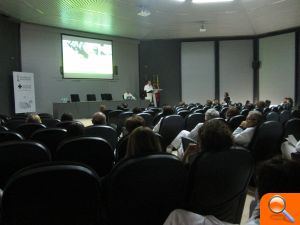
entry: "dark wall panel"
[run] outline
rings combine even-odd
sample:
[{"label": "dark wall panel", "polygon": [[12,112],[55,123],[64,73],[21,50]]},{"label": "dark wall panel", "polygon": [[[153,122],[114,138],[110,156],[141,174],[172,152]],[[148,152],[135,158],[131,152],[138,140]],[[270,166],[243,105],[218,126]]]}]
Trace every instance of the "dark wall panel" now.
[{"label": "dark wall panel", "polygon": [[176,105],[181,99],[181,54],[180,41],[174,40],[158,40],[156,41],[141,41],[139,48],[139,78],[140,90],[142,91],[146,81],[149,79],[151,80],[154,78],[156,79],[157,74],[159,78],[160,86],[163,90],[161,94],[161,105],[166,104]]},{"label": "dark wall panel", "polygon": [[0,47],[1,51],[0,52],[0,114],[4,114],[9,115],[13,112],[13,94],[12,75],[12,71],[16,71],[20,70],[20,52],[19,29],[19,24],[15,22],[4,16],[0,16]]}]

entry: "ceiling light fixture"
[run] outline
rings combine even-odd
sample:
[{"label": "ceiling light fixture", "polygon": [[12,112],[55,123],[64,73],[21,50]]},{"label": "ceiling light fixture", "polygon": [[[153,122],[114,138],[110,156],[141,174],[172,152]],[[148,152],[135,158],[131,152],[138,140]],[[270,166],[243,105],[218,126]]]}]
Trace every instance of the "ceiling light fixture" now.
[{"label": "ceiling light fixture", "polygon": [[144,17],[150,16],[151,14],[150,10],[147,9],[143,7],[141,9],[140,7],[139,13],[138,11],[137,15]]},{"label": "ceiling light fixture", "polygon": [[192,0],[192,3],[202,4],[203,3],[216,3],[231,2],[235,0]]}]

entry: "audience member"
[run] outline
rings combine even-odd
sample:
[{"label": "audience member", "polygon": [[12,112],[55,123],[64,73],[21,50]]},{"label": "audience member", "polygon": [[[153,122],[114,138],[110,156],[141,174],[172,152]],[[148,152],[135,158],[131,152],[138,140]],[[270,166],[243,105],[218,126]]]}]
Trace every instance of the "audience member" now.
[{"label": "audience member", "polygon": [[282,104],[281,103],[282,109],[287,110],[292,110],[293,106],[293,99],[289,97],[285,97]]},{"label": "audience member", "polygon": [[261,113],[258,111],[250,111],[245,121],[242,122],[239,127],[234,130],[233,135],[235,144],[240,145],[244,147],[248,147],[249,143],[250,143],[255,132],[257,126],[258,126],[262,123],[263,119],[262,113]]},{"label": "audience member", "polygon": [[67,126],[67,131],[69,139],[70,138],[79,137],[83,135],[84,133],[84,126],[81,122],[75,121],[77,122],[74,122]]},{"label": "audience member", "polygon": [[136,98],[132,95],[133,94],[128,91],[124,91],[126,92],[123,94],[123,99],[126,100],[136,100]]},{"label": "audience member", "polygon": [[102,104],[99,106],[99,112],[106,113],[107,109],[106,105]]},{"label": "audience member", "polygon": [[61,117],[61,120],[62,122],[67,121],[73,121],[73,115],[70,113],[63,113]]},{"label": "audience member", "polygon": [[[284,160],[277,158],[273,158],[263,163],[258,171],[257,187],[258,191],[258,196],[260,200],[264,194],[271,193],[300,193],[300,163],[296,161]],[[219,220],[213,216],[203,216],[195,213],[180,209],[176,209],[170,213],[169,217],[165,221],[164,225],[180,225],[184,224],[193,225],[229,225],[229,223],[225,222]],[[260,224],[260,219],[259,200],[257,205],[246,225],[255,225]]]},{"label": "audience member", "polygon": [[269,108],[271,104],[271,101],[267,99],[266,101],[265,99],[265,108]]},{"label": "audience member", "polygon": [[256,103],[256,107],[255,110],[260,112],[263,113],[263,111],[266,106],[265,102],[263,101],[259,101]]},{"label": "audience member", "polygon": [[134,107],[132,110],[133,113],[136,114],[142,113],[142,109],[139,107]]},{"label": "audience member", "polygon": [[239,115],[240,112],[239,111],[236,107],[232,106],[230,106],[226,112],[225,118],[226,116],[226,121],[228,121],[233,117]]},{"label": "audience member", "polygon": [[167,116],[170,115],[174,114],[174,110],[172,106],[168,105],[164,105],[166,106],[163,106],[162,118],[159,121],[154,127],[153,130],[156,134],[157,133],[159,132],[162,119]]},{"label": "audience member", "polygon": [[209,100],[206,100],[205,108],[206,107],[211,107],[213,105],[213,101],[208,99]]},{"label": "audience member", "polygon": [[102,112],[97,112],[95,113],[94,113],[92,117],[92,121],[93,125],[106,125],[106,117],[104,113]]},{"label": "audience member", "polygon": [[142,117],[137,115],[134,115],[126,119],[125,123],[125,127],[127,132],[127,134],[129,134],[136,128],[141,126],[145,126],[145,121]]},{"label": "audience member", "polygon": [[198,131],[197,144],[190,144],[186,150],[183,157],[183,161],[190,164],[192,156],[201,151],[201,152],[210,153],[224,151],[229,149],[233,144],[233,139],[231,131],[227,124],[223,121],[218,119],[212,119],[207,121],[200,127]]},{"label": "audience member", "polygon": [[161,152],[161,146],[158,138],[155,134],[150,128],[146,127],[137,127],[130,135],[128,141],[126,158],[132,157],[145,154],[149,154],[159,152]]},{"label": "audience member", "polygon": [[28,123],[42,123],[41,119],[39,115],[35,113],[30,113],[27,117],[25,122]]},{"label": "audience member", "polygon": [[230,93],[226,92],[224,94],[224,102],[226,105],[230,105],[231,104],[231,100],[229,96],[229,94]]}]

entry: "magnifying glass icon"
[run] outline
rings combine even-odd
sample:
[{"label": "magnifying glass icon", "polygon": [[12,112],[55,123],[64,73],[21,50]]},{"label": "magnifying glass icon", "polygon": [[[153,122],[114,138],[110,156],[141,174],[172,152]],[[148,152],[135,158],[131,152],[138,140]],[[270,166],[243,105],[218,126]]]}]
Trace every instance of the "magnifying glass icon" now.
[{"label": "magnifying glass icon", "polygon": [[283,213],[288,220],[293,223],[295,222],[295,219],[285,210],[286,206],[286,202],[284,198],[278,195],[274,195],[269,201],[269,207],[270,211],[276,214]]}]

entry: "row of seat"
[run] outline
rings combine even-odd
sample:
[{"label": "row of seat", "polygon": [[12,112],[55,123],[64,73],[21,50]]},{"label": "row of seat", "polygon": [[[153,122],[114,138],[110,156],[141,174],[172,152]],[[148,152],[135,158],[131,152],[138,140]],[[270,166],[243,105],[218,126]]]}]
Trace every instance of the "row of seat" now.
[{"label": "row of seat", "polygon": [[141,224],[150,225],[162,224],[172,210],[179,208],[184,208],[203,215],[214,215],[220,220],[236,224],[240,223],[249,181],[253,173],[254,163],[252,156],[247,150],[234,148],[229,150],[213,154],[201,154],[196,158],[189,171],[175,156],[167,154],[158,154],[141,156],[123,161],[117,165],[113,169],[102,181],[93,170],[81,164],[53,162],[35,165],[19,171],[12,176],[4,189],[2,201],[2,217],[4,224],[24,225],[31,224],[60,225],[102,224],[115,225],[126,224],[137,225]]}]

